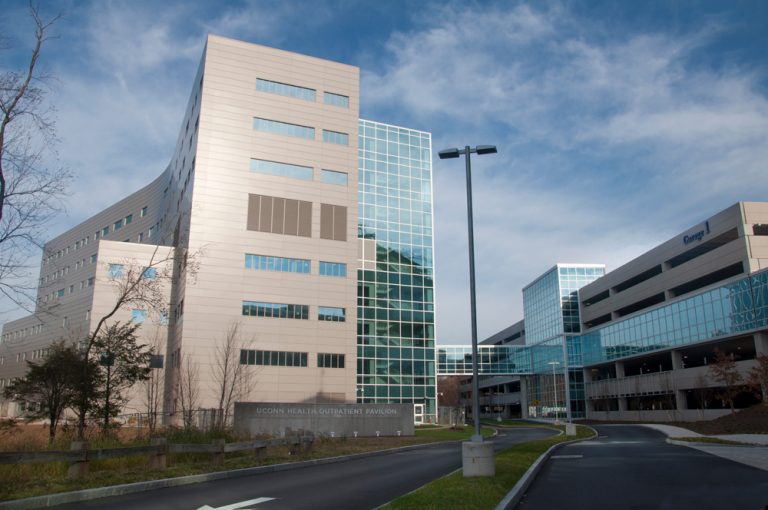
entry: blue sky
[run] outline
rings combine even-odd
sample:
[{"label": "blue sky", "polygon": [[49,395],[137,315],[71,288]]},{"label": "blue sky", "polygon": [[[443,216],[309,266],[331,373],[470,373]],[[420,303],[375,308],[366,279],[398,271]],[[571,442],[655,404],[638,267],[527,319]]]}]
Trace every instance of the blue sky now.
[{"label": "blue sky", "polygon": [[[57,77],[49,98],[58,110],[59,160],[76,174],[66,214],[50,226],[52,237],[139,188],[161,172],[169,160],[207,32],[356,65],[361,68],[361,117],[431,131],[435,151],[453,146],[496,144],[500,153],[473,159],[480,337],[486,337],[522,317],[521,288],[557,262],[606,263],[610,270],[739,200],[768,200],[768,1],[572,1],[568,2],[284,1],[199,2],[81,1],[40,2],[43,16],[64,12],[43,52],[41,64]],[[469,335],[465,192],[461,162],[434,161],[438,343],[467,343]],[[5,1],[0,31],[14,46],[0,53],[0,71],[22,64],[32,41],[26,1]],[[0,322],[21,315],[0,305]]]}]

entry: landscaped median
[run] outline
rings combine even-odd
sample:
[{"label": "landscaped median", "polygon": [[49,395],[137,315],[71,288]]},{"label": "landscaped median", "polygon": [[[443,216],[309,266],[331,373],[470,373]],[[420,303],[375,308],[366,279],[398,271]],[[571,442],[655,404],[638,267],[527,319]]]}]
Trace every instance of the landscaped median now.
[{"label": "landscaped median", "polygon": [[[394,500],[382,508],[388,510],[417,509],[493,510],[535,462],[552,447],[560,443],[591,438],[597,435],[590,427],[577,425],[577,436],[560,435],[553,437],[519,444],[496,454],[496,475],[491,477],[464,478],[460,470],[424,486],[416,491]],[[507,423],[507,425],[528,427],[536,425],[518,423]],[[555,427],[562,431],[565,427]]]}]

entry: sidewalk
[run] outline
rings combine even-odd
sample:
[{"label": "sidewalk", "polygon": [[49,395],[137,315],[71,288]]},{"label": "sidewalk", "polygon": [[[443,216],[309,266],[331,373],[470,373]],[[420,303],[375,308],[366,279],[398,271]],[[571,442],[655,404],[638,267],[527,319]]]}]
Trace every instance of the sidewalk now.
[{"label": "sidewalk", "polygon": [[[656,424],[643,424],[647,427],[661,431],[668,436],[668,442],[692,448],[737,462],[768,471],[768,434],[734,434],[707,436],[680,427]],[[673,440],[682,437],[709,437],[748,443],[744,445],[727,445],[696,443]]]}]

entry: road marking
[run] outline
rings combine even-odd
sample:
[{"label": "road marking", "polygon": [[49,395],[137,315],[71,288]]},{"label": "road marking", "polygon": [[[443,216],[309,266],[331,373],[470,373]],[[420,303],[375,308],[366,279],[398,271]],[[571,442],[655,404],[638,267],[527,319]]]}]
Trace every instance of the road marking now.
[{"label": "road marking", "polygon": [[551,459],[578,459],[583,458],[583,455],[555,455],[551,456]]},{"label": "road marking", "polygon": [[607,446],[611,445],[634,444],[647,444],[647,441],[584,441],[577,444],[577,446]]},{"label": "road marking", "polygon": [[201,506],[196,510],[239,510],[237,509],[248,510],[244,507],[255,505],[273,500],[275,498],[264,497],[260,497],[260,498],[244,501],[223,506],[219,507],[212,507],[208,505]]}]

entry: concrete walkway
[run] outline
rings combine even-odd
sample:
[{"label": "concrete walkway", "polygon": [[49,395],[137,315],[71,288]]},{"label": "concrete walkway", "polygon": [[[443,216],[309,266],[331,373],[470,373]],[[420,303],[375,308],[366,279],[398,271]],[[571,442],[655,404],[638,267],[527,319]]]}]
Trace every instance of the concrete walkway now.
[{"label": "concrete walkway", "polygon": [[[681,427],[656,424],[645,424],[645,426],[665,433],[669,437],[668,442],[696,449],[714,455],[764,470],[768,472],[768,434],[737,434],[706,436]],[[673,440],[682,437],[711,437],[745,443],[745,445],[727,445],[696,443]]]}]

